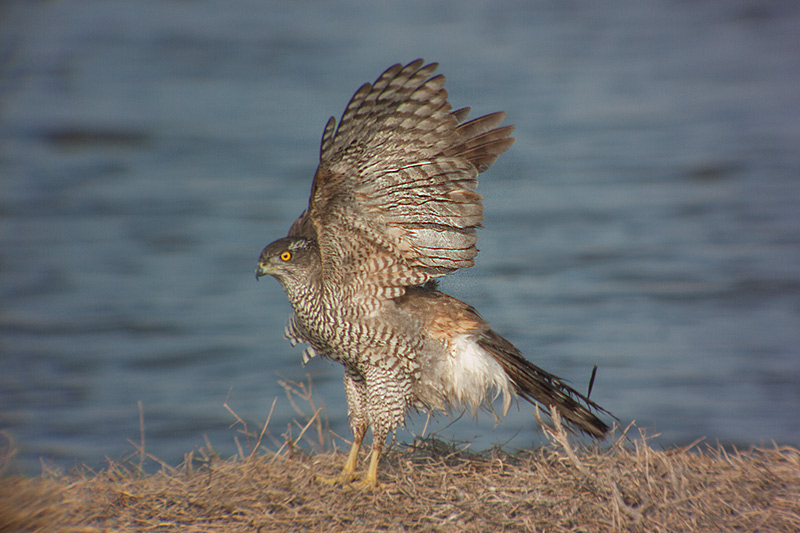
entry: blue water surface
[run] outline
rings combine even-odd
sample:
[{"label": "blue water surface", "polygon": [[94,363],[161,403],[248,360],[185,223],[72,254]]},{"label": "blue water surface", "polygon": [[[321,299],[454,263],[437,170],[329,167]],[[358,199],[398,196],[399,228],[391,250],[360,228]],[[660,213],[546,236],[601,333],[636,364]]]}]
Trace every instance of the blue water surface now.
[{"label": "blue water surface", "polygon": [[[626,424],[634,420],[665,447],[702,439],[739,446],[800,442],[800,3],[775,1],[575,1],[341,2],[60,0],[3,2],[0,13],[0,431],[16,452],[13,469],[30,473],[85,464],[92,468],[136,454],[142,408],[147,452],[172,466],[208,442],[224,457],[237,453],[231,408],[254,429],[262,424],[277,397],[269,429],[277,439],[298,418],[278,380],[310,380],[330,429],[348,436],[341,367],[319,359],[302,368],[300,352],[281,337],[290,306],[274,279],[256,284],[252,272],[261,247],[284,234],[306,204],[323,125],[330,115],[339,115],[354,90],[392,64],[421,57],[440,62],[454,106],[472,106],[475,115],[505,109],[517,142],[481,179],[487,213],[476,267],[444,279],[441,288],[473,305],[532,360],[585,390],[594,363],[600,367],[592,397]],[[479,450],[498,443],[525,448],[541,440],[529,405],[520,405],[495,429],[492,417],[434,422],[427,428]],[[416,435],[425,427],[425,417],[414,417],[408,429]]]}]

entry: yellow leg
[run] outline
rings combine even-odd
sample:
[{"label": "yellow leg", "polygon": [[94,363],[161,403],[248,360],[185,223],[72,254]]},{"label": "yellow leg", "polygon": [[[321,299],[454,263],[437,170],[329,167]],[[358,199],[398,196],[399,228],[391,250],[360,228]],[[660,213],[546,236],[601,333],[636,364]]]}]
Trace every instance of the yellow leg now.
[{"label": "yellow leg", "polygon": [[322,483],[331,485],[349,483],[358,477],[355,472],[360,448],[366,433],[366,428],[362,431],[356,430],[351,448],[346,461],[340,475],[332,477],[320,476],[316,476],[316,481]]},{"label": "yellow leg", "polygon": [[340,477],[345,479],[352,475],[355,471],[357,463],[358,455],[363,438],[363,434],[360,438],[354,438],[349,454],[342,471]]},{"label": "yellow leg", "polygon": [[383,441],[375,441],[373,436],[373,446],[371,451],[369,464],[366,477],[357,483],[362,488],[368,488],[373,489],[379,487],[377,476],[379,461],[383,445]]}]

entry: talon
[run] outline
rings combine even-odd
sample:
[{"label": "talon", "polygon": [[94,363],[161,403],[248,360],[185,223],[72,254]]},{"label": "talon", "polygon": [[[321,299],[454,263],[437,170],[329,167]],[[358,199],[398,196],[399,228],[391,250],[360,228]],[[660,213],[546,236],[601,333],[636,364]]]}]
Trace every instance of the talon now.
[{"label": "talon", "polygon": [[366,479],[360,479],[360,480],[353,482],[352,486],[357,489],[361,491],[373,491],[382,490],[383,485],[375,480],[374,482]]},{"label": "talon", "polygon": [[313,479],[318,483],[331,486],[340,485],[344,486],[353,483],[357,483],[360,479],[360,475],[353,473],[342,474],[335,476],[328,476],[318,475]]}]

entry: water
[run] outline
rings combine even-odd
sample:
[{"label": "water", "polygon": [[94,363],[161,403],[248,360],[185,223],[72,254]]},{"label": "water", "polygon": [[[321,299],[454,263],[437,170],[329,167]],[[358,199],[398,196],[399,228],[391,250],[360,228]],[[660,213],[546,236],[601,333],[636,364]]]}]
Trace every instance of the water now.
[{"label": "water", "polygon": [[[584,389],[594,363],[600,366],[593,397],[626,423],[635,420],[666,447],[700,438],[732,444],[800,444],[800,179],[800,5],[792,2],[512,2],[385,2],[115,2],[68,0],[60,2],[5,2],[0,9],[2,53],[0,76],[0,336],[0,429],[17,451],[14,469],[34,474],[46,467],[92,466],[131,455],[140,438],[138,402],[142,401],[147,451],[173,466],[207,440],[224,456],[236,453],[229,405],[254,427],[264,421],[274,398],[279,398],[269,428],[279,436],[296,417],[277,379],[312,379],[315,396],[338,434],[348,435],[340,367],[317,359],[303,369],[299,352],[281,338],[290,306],[274,280],[254,281],[252,271],[261,248],[284,233],[306,203],[323,124],[330,114],[339,115],[353,91],[392,63],[422,57],[441,62],[453,103],[483,113],[505,109],[518,141],[480,181],[487,211],[477,267],[445,279],[443,289],[472,304],[531,359]],[[441,434],[485,448],[495,443],[527,448],[538,436],[528,405],[520,407],[495,429],[491,417],[433,425]],[[420,433],[425,419],[414,418],[410,429]]]}]

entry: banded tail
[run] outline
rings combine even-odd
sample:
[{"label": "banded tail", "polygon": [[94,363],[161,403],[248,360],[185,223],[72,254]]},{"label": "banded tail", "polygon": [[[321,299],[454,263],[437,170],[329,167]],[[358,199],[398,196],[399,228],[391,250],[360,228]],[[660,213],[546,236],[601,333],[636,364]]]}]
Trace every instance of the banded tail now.
[{"label": "banded tail", "polygon": [[539,404],[549,413],[550,407],[555,407],[563,419],[567,421],[575,428],[596,438],[603,438],[610,430],[609,426],[602,421],[592,411],[608,413],[607,411],[585,396],[572,388],[559,378],[536,366],[524,358],[519,350],[508,341],[489,328],[477,338],[478,345],[499,364],[512,382],[518,394],[534,405]]}]

